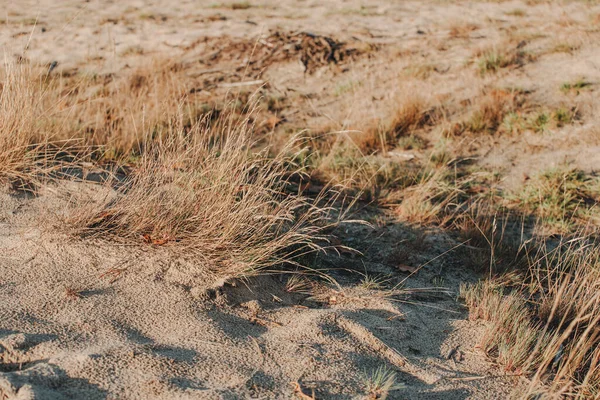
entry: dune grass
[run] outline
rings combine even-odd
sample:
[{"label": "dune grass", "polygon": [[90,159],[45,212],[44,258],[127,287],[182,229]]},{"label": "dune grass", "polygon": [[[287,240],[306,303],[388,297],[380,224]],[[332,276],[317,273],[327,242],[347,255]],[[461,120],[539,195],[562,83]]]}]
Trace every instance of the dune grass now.
[{"label": "dune grass", "polygon": [[600,378],[599,352],[600,340],[600,272],[599,245],[590,236],[575,236],[556,245],[549,243],[534,244],[526,268],[520,272],[521,277],[514,279],[509,277],[483,281],[475,285],[461,287],[461,295],[469,308],[471,318],[490,321],[480,346],[486,353],[494,358],[508,371],[522,375],[530,380],[528,395],[540,394],[581,398],[597,398],[600,394],[597,383]]},{"label": "dune grass", "polygon": [[[247,119],[237,119],[231,114],[213,125],[208,120],[201,120],[189,128],[176,121],[161,138],[148,143],[145,151],[122,186],[102,204],[77,204],[69,222],[77,233],[87,237],[111,237],[133,242],[172,248],[198,258],[210,269],[229,277],[247,276],[266,268],[285,263],[295,263],[300,255],[319,250],[326,241],[323,233],[337,223],[342,216],[333,217],[331,204],[337,197],[334,189],[312,200],[286,190],[291,163],[287,149],[270,158],[266,151],[252,153],[252,126]],[[114,189],[106,186],[107,193]]]},{"label": "dune grass", "polygon": [[[415,226],[435,226],[464,244],[464,263],[487,275],[479,284],[462,287],[461,294],[473,318],[488,321],[481,348],[507,370],[531,381],[527,394],[597,399],[600,395],[600,313],[600,246],[589,232],[573,234],[587,223],[599,193],[596,179],[569,168],[553,169],[525,179],[522,188],[505,197],[466,166],[479,156],[476,140],[500,139],[502,133],[517,141],[522,133],[536,133],[536,139],[580,120],[579,108],[563,100],[594,89],[594,83],[583,79],[560,85],[561,102],[536,103],[529,91],[503,88],[501,79],[539,58],[526,50],[529,40],[510,40],[472,52],[474,67],[451,67],[472,91],[453,90],[437,60],[412,59],[400,80],[381,81],[394,88],[381,95],[385,113],[370,115],[365,103],[377,104],[369,86],[334,82],[336,99],[355,91],[368,102],[349,104],[348,123],[339,124],[341,131],[325,133],[336,142],[308,150],[294,139],[276,151],[264,141],[257,147],[259,128],[252,100],[237,92],[231,106],[217,109],[196,93],[219,88],[194,80],[184,64],[158,59],[121,74],[49,75],[48,68],[8,64],[3,68],[0,90],[0,179],[11,183],[33,181],[61,163],[57,156],[64,142],[76,159],[89,158],[109,172],[119,170],[120,177],[95,186],[102,200],[86,201],[75,195],[64,225],[78,237],[99,239],[186,255],[224,278],[245,277],[288,263],[301,268],[302,256],[329,247],[327,234],[346,218],[341,192],[312,178],[342,183],[364,194],[367,205],[388,208],[399,223]],[[365,387],[372,398],[383,398],[396,386],[394,373],[382,367],[365,378]],[[286,135],[294,132],[274,131],[277,124],[294,115],[275,96],[266,101],[273,118],[269,134]],[[315,290],[303,274],[294,274],[287,282],[287,291],[305,293]],[[462,23],[450,28],[449,37],[468,40],[480,26]],[[365,275],[360,284],[360,289],[385,292],[383,277]],[[533,233],[514,235],[514,219],[507,210],[526,221],[536,220]],[[307,181],[319,190],[309,198],[301,192]],[[528,14],[516,9],[506,14],[518,18]],[[312,114],[328,114],[311,103]],[[290,182],[292,176],[303,176],[302,184]]]},{"label": "dune grass", "polygon": [[31,76],[26,68],[16,65],[7,64],[5,67],[0,88],[0,178],[7,180],[13,180],[26,177],[36,167],[38,155],[36,143],[40,143],[42,139],[37,125],[43,113],[40,102],[41,91],[36,80]]},{"label": "dune grass", "polygon": [[[327,246],[326,233],[344,218],[343,210],[332,206],[342,195],[331,186],[311,199],[289,189],[288,177],[304,174],[303,167],[295,164],[295,152],[300,146],[296,137],[274,155],[269,148],[256,150],[255,125],[250,121],[256,108],[248,109],[242,117],[235,109],[236,99],[215,117],[209,112],[193,114],[190,101],[168,83],[160,84],[165,96],[151,95],[165,69],[159,64],[157,73],[150,76],[134,74],[124,94],[118,90],[103,94],[93,106],[87,100],[77,104],[73,97],[89,84],[77,82],[69,89],[34,68],[11,64],[4,67],[0,92],[0,178],[9,182],[38,180],[44,175],[56,177],[66,165],[81,169],[78,161],[86,159],[109,178],[94,190],[100,194],[94,201],[81,198],[77,193],[70,193],[73,203],[61,225],[79,236],[102,238],[171,249],[196,258],[207,268],[227,277],[247,276],[266,268],[288,263],[297,264],[301,256]],[[92,125],[104,108],[131,114],[131,123],[125,124],[125,117]],[[61,175],[68,179],[81,179],[73,175]],[[125,95],[140,92],[128,100]],[[117,105],[127,101],[122,111]],[[87,136],[81,137],[83,126]],[[115,158],[109,154],[123,154]]]}]

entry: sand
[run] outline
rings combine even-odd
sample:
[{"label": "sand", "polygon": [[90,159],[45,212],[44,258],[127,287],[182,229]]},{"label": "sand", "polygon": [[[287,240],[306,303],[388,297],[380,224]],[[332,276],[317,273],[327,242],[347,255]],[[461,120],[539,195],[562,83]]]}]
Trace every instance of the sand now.
[{"label": "sand", "polygon": [[[392,368],[407,388],[393,392],[391,398],[494,398],[513,389],[516,378],[504,377],[475,349],[480,328],[477,322],[467,321],[464,309],[454,300],[459,279],[454,272],[446,271],[453,293],[409,300],[420,305],[395,302],[347,287],[338,295],[340,304],[331,305],[310,301],[306,295],[285,292],[285,278],[278,276],[259,277],[209,290],[211,279],[205,276],[206,286],[185,284],[176,273],[188,261],[147,248],[130,249],[98,241],[81,243],[62,234],[50,233],[39,227],[41,207],[59,209],[61,200],[49,192],[33,199],[3,192],[0,231],[0,391],[11,399],[116,398],[137,399],[292,398],[295,381],[309,394],[314,388],[317,398],[360,398],[364,391],[362,375],[384,364]],[[411,286],[426,285],[431,273],[424,271],[411,281]],[[391,266],[366,263],[365,269],[392,272]]]},{"label": "sand", "polygon": [[[443,282],[444,293],[409,295],[402,302],[357,288],[356,276],[333,272],[340,285],[335,301],[315,301],[305,294],[286,292],[287,275],[277,274],[226,282],[182,254],[150,247],[121,245],[101,238],[90,240],[76,239],[59,226],[69,204],[61,189],[52,185],[33,197],[2,187],[0,193],[0,399],[183,399],[294,398],[297,382],[304,393],[320,399],[365,399],[364,375],[384,365],[396,372],[404,388],[390,392],[391,399],[506,399],[524,380],[505,372],[489,360],[477,346],[483,332],[482,322],[471,321],[457,297],[460,284],[478,279],[453,249],[457,240],[436,229],[414,229],[388,215],[381,217],[389,222],[372,227],[354,226],[341,239],[364,250],[365,257],[331,255],[318,260],[335,267],[405,279],[407,288],[435,288],[434,282]],[[8,60],[18,56],[39,63],[59,62],[55,74],[71,71],[124,74],[158,55],[189,62],[192,75],[216,66],[196,63],[205,53],[204,38],[224,38],[223,43],[263,35],[270,30],[307,31],[381,46],[375,55],[361,57],[336,71],[325,67],[308,76],[297,59],[270,65],[261,77],[275,87],[305,100],[285,120],[298,127],[337,120],[339,129],[353,126],[357,104],[374,113],[382,110],[376,101],[389,91],[386,80],[411,64],[401,53],[436,61],[443,71],[416,89],[437,86],[458,97],[467,96],[490,82],[482,79],[469,85],[463,66],[474,49],[496,42],[502,31],[517,23],[543,31],[545,21],[566,17],[583,22],[593,11],[577,3],[530,5],[519,2],[375,2],[365,5],[357,1],[300,1],[260,2],[243,11],[213,2],[125,1],[63,1],[40,0],[5,3],[0,28],[0,43]],[[492,139],[476,146],[482,165],[504,171],[506,189],[522,184],[524,174],[566,161],[591,172],[599,163],[598,145],[588,134],[599,118],[593,116],[558,135],[523,137],[528,146],[524,152],[509,139]],[[543,82],[535,81],[536,97],[545,98],[563,81],[583,76],[600,81],[600,48],[590,43],[575,60],[567,54],[554,54],[498,80],[501,84],[529,86],[536,76],[548,76]],[[426,265],[410,278],[385,256],[426,231],[420,253],[409,256],[412,265]],[[470,45],[449,45],[448,33],[453,23],[480,25],[479,29],[466,35]],[[598,103],[590,92],[577,99],[587,115],[598,115]],[[350,81],[360,81],[372,96],[359,91],[346,97],[335,95]],[[595,32],[582,31],[567,23],[564,34],[591,41]],[[72,183],[71,191],[95,192],[92,183]],[[517,7],[529,10],[521,19],[505,14]],[[412,151],[406,159],[426,157],[418,151]],[[228,83],[240,82],[241,77],[227,74]],[[236,61],[225,60],[220,68],[231,68]]]}]

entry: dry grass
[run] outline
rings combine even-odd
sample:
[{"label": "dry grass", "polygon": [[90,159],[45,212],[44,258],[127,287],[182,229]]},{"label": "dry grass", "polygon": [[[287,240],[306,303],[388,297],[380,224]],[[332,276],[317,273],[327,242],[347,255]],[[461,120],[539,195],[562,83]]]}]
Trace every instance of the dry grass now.
[{"label": "dry grass", "polygon": [[388,135],[394,138],[407,135],[413,130],[430,122],[434,119],[434,107],[431,99],[421,94],[417,94],[407,95],[405,94],[399,99],[395,115],[393,117],[389,130]]},{"label": "dry grass", "polygon": [[520,209],[530,212],[539,219],[541,228],[558,233],[567,233],[576,228],[578,224],[584,223],[600,194],[598,180],[586,175],[581,171],[562,167],[544,171],[533,177],[512,199]]},{"label": "dry grass", "polygon": [[[566,105],[550,107],[535,103],[529,100],[529,92],[519,88],[484,88],[480,94],[464,102],[469,107],[462,111],[456,121],[444,127],[443,132],[446,137],[451,138],[467,133],[478,134],[484,133],[491,134],[509,134],[516,135],[528,131],[540,134],[552,132],[565,126],[573,124],[582,118],[582,114],[577,106],[570,106]],[[569,91],[571,87],[566,84],[562,86],[563,91]]]},{"label": "dry grass", "polygon": [[[50,178],[60,177],[60,171],[80,160],[77,153],[81,150],[80,141],[61,135],[62,125],[56,121],[56,116],[60,111],[60,94],[52,91],[49,87],[48,73],[27,65],[7,63],[0,70],[0,180],[10,183],[13,189],[18,190],[33,191]],[[87,147],[83,156],[89,155]]]},{"label": "dry grass", "polygon": [[[77,140],[87,146],[104,146],[104,159],[117,160],[142,153],[145,140],[149,137],[155,138],[167,133],[174,113],[188,126],[214,110],[213,104],[199,101],[189,88],[192,83],[185,73],[182,65],[162,58],[155,58],[141,66],[121,75],[66,71],[59,75],[55,72],[49,73],[47,67],[31,65],[6,65],[5,72],[12,99],[19,99],[21,113],[19,117],[24,121],[20,129],[31,131],[36,140]],[[14,108],[18,105],[12,100]]]},{"label": "dry grass", "polygon": [[72,75],[59,76],[49,73],[47,67],[37,67],[33,65],[6,64],[2,70],[1,102],[2,114],[0,140],[0,164],[4,175],[31,168],[40,162],[41,149],[48,152],[51,147],[77,151],[76,147],[84,146],[80,151],[82,156],[90,155],[91,147],[105,146],[103,156],[108,159],[117,159],[140,153],[143,140],[149,130],[155,138],[168,128],[168,114],[179,108],[180,115],[188,121],[198,118],[198,110],[191,105],[193,98],[186,96],[177,74],[173,73],[177,66],[157,61],[125,78],[114,80],[112,76],[82,75]]},{"label": "dry grass", "polygon": [[[597,383],[600,378],[599,355],[600,327],[600,272],[599,246],[596,237],[581,233],[558,240],[540,240],[537,236],[525,233],[525,226],[517,227],[511,226],[510,219],[493,207],[485,209],[478,204],[466,219],[464,214],[455,223],[469,243],[474,253],[482,259],[489,256],[488,270],[492,278],[474,285],[461,287],[461,295],[469,308],[471,318],[490,321],[480,344],[484,352],[509,371],[529,378],[530,384],[527,392],[519,395],[529,398],[541,395],[550,398],[598,398],[600,391]],[[597,194],[595,180],[576,170],[554,169],[535,177],[523,190],[520,204],[514,212],[529,212],[544,227],[551,224],[553,233],[567,234],[578,228],[589,231],[589,215]],[[540,228],[530,227],[535,233]],[[520,230],[520,236],[514,234]]]},{"label": "dry grass", "polygon": [[431,170],[422,174],[420,178],[415,185],[409,187],[401,194],[401,201],[396,210],[399,216],[412,223],[424,225],[431,224],[435,224],[445,226],[452,216],[461,196],[464,194],[464,186],[468,183],[454,177],[446,166],[440,168]]},{"label": "dry grass", "polygon": [[[358,129],[348,134],[355,147],[365,154],[370,154],[377,151],[384,152],[395,147],[400,138],[409,136],[416,130],[428,125],[434,125],[439,117],[439,108],[432,96],[425,93],[427,86],[403,83],[381,106],[388,111],[386,118],[373,118],[361,121]],[[356,113],[360,115],[360,110]]]},{"label": "dry grass", "polygon": [[515,91],[496,89],[492,89],[484,93],[480,99],[476,102],[476,107],[467,121],[461,124],[459,130],[466,130],[473,133],[494,133],[498,131],[508,114],[513,113],[522,105],[522,99],[520,99],[519,93]]},{"label": "dry grass", "polygon": [[541,326],[535,323],[526,303],[519,293],[511,293],[504,296],[501,284],[496,284],[492,281],[486,281],[470,288],[461,290],[461,294],[470,310],[470,317],[474,319],[480,318],[490,322],[480,343],[481,348],[489,355],[499,361],[507,371],[528,375],[534,372],[537,364],[541,361],[541,356],[531,359],[532,350],[538,342],[542,344],[547,341],[546,337],[540,335]]},{"label": "dry grass", "polygon": [[41,143],[38,129],[36,125],[43,113],[39,103],[40,92],[39,83],[31,77],[26,69],[18,65],[5,65],[4,75],[0,87],[0,177],[11,180],[24,177],[35,166],[37,157],[35,143]]},{"label": "dry grass", "polygon": [[[237,92],[233,107],[214,109],[219,83],[239,84],[243,49],[254,46],[251,41],[238,48],[235,42],[215,41],[219,53],[228,45],[237,74],[191,76],[189,65],[158,59],[121,74],[48,73],[48,67],[5,66],[0,87],[0,180],[27,181],[47,172],[56,159],[57,139],[86,144],[76,155],[87,158],[96,147],[102,147],[103,161],[124,162],[132,173],[98,187],[103,196],[101,202],[75,199],[67,223],[76,234],[163,249],[199,260],[199,264],[227,278],[247,276],[281,264],[300,265],[302,255],[320,250],[329,243],[326,233],[344,218],[338,191],[319,185],[316,178],[341,184],[366,194],[361,200],[383,200],[375,205],[390,205],[403,224],[435,225],[460,239],[465,262],[489,274],[489,279],[461,290],[472,317],[490,321],[480,347],[507,370],[531,379],[530,393],[585,398],[600,398],[600,285],[600,247],[592,236],[540,244],[535,234],[569,235],[587,224],[599,194],[597,181],[571,169],[551,170],[527,180],[523,188],[506,199],[457,161],[458,155],[476,160],[488,141],[517,140],[522,132],[544,134],[577,121],[581,116],[576,105],[562,102],[595,92],[595,82],[582,78],[550,89],[534,79],[531,91],[501,88],[511,73],[537,58],[526,49],[539,49],[540,34],[509,25],[492,33],[502,22],[489,20],[484,25],[461,21],[449,24],[443,46],[414,50],[408,42],[401,54],[415,56],[401,63],[371,54],[393,72],[370,71],[371,63],[355,76],[340,70],[325,77],[331,81],[319,88],[318,76],[304,76],[304,83],[318,82],[307,91],[287,90],[265,100],[273,118],[262,126],[250,104],[248,93]],[[403,298],[410,289],[388,288],[388,279],[365,274],[356,288],[343,291],[309,279],[300,268],[286,283],[286,291],[310,295],[313,300],[334,304],[368,297]],[[311,149],[304,149],[294,140],[279,151],[256,146],[257,132],[273,134],[268,142],[285,142],[303,123],[325,124],[338,129],[323,129],[329,136]],[[567,35],[545,41],[544,57],[569,57],[589,45],[586,36]],[[394,373],[380,367],[364,381],[370,398],[384,398],[395,385]],[[313,199],[302,196],[303,179],[293,194],[289,177],[312,175]],[[505,16],[525,24],[537,15],[530,9],[506,8]],[[215,5],[238,10],[261,8],[245,1]],[[410,150],[411,163],[393,157],[392,149]],[[548,28],[571,28],[577,21],[561,17],[562,21]],[[537,219],[539,228],[526,233],[525,222]],[[280,59],[258,64],[261,71],[288,58]],[[540,98],[555,91],[561,100]],[[466,53],[476,67],[462,65]],[[476,43],[486,46],[474,52],[467,46]],[[133,60],[139,50],[133,47],[126,51]],[[68,288],[65,296],[76,298],[81,295]],[[531,77],[525,67],[514,75]],[[218,71],[223,65],[199,63]],[[508,204],[513,216],[502,208]],[[528,104],[537,98],[541,104]]]},{"label": "dry grass", "polygon": [[285,289],[288,292],[292,293],[296,292],[301,293],[308,293],[313,286],[313,282],[306,277],[301,274],[292,274],[286,282]]},{"label": "dry grass", "polygon": [[491,322],[482,342],[482,348],[501,363],[508,370],[522,374],[531,380],[529,396],[539,392],[554,396],[561,395],[574,398],[597,398],[600,394],[598,383],[600,376],[599,358],[600,332],[600,262],[598,256],[600,248],[592,238],[582,236],[553,245],[541,245],[531,256],[525,273],[527,277],[501,282],[488,281],[462,290],[462,295],[470,309],[472,318],[481,318]]},{"label": "dry grass", "polygon": [[[322,249],[316,241],[326,242],[322,234],[342,217],[338,208],[334,219],[331,205],[339,196],[331,187],[312,200],[288,191],[287,177],[298,173],[289,154],[297,141],[274,156],[268,154],[268,149],[258,152],[251,150],[255,143],[254,128],[249,116],[240,119],[235,107],[239,98],[216,120],[205,108],[195,109],[193,100],[186,96],[174,73],[175,65],[158,63],[113,84],[97,83],[98,78],[84,77],[76,80],[50,79],[47,72],[39,74],[33,69],[9,64],[4,69],[0,97],[0,176],[9,181],[30,181],[60,165],[55,155],[65,153],[55,143],[66,143],[82,157],[89,157],[97,145],[104,145],[104,159],[125,159],[134,172],[121,178],[125,182],[107,181],[102,202],[76,200],[67,224],[80,235],[109,237],[136,243],[184,249],[224,276],[248,275],[258,270],[283,263],[294,263],[304,254]],[[72,144],[75,137],[87,145],[76,149]],[[67,142],[53,142],[64,138]]]},{"label": "dry grass", "polygon": [[202,110],[201,105],[196,105],[194,96],[187,96],[184,75],[179,72],[180,65],[166,60],[156,59],[134,70],[129,74],[116,78],[110,75],[77,75],[66,80],[55,79],[51,83],[51,89],[64,95],[60,97],[60,108],[65,111],[55,116],[62,123],[61,136],[83,138],[88,146],[106,146],[105,158],[117,159],[142,152],[143,141],[150,132],[152,137],[159,136],[168,129],[169,120],[176,109],[187,125],[197,118]]},{"label": "dry grass", "polygon": [[[321,249],[316,242],[323,239],[322,233],[339,220],[329,219],[331,208],[318,206],[325,201],[322,194],[313,201],[296,194],[286,192],[286,178],[289,174],[289,159],[281,153],[272,158],[266,157],[266,153],[251,154],[252,140],[252,127],[247,119],[239,120],[232,117],[210,127],[201,121],[186,129],[181,121],[175,123],[163,137],[149,145],[124,185],[111,195],[112,189],[107,187],[107,196],[103,204],[78,204],[69,223],[81,235],[121,238],[135,243],[174,247],[202,260],[209,267],[228,277],[252,274],[261,269],[284,263],[294,263],[300,255]],[[333,191],[329,191],[329,202],[336,197]]]},{"label": "dry grass", "polygon": [[416,178],[415,174],[409,166],[403,165],[396,160],[375,154],[371,155],[365,155],[357,148],[348,143],[341,142],[335,145],[332,150],[318,161],[318,174],[331,182],[361,191],[364,199],[376,199],[384,196],[391,190],[412,184]]},{"label": "dry grass", "polygon": [[527,43],[523,41],[515,44],[512,40],[508,42],[495,46],[479,50],[475,52],[476,61],[480,74],[496,73],[503,69],[521,66],[529,62],[534,61],[536,57],[532,54],[524,50],[523,46]]},{"label": "dry grass", "polygon": [[523,250],[522,245],[523,241],[528,239],[523,237],[523,230],[524,221],[517,217],[500,209],[497,205],[501,200],[498,196],[488,196],[483,198],[472,200],[466,209],[460,209],[454,216],[451,227],[459,233],[459,238],[464,245],[460,249],[472,268],[480,273],[486,271],[492,275],[520,268],[524,263],[526,255]]},{"label": "dry grass", "polygon": [[468,22],[462,21],[457,21],[449,25],[449,31],[448,35],[452,38],[468,38],[472,33],[480,28],[480,26],[476,24]]},{"label": "dry grass", "polygon": [[600,394],[600,333],[600,264],[598,258],[599,247],[584,237],[563,244],[553,251],[547,251],[542,259],[532,267],[532,284],[528,287],[534,296],[539,294],[540,301],[538,311],[539,316],[547,321],[544,330],[554,332],[546,346],[537,346],[543,358],[533,379],[534,383],[545,379],[548,375],[552,376],[549,392],[566,394],[581,398],[597,398]]}]

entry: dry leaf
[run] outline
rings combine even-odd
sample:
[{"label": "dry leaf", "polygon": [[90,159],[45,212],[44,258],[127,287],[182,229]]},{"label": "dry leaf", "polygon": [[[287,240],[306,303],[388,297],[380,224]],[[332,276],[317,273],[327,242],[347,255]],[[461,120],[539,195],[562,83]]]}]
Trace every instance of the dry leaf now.
[{"label": "dry leaf", "polygon": [[149,234],[146,234],[142,235],[142,241],[146,244],[157,245],[155,246],[163,245],[169,242],[171,240],[167,237],[159,238],[154,238],[150,235]]},{"label": "dry leaf", "polygon": [[166,244],[169,240],[170,239],[164,238],[162,239],[153,239],[152,242],[153,245],[162,245]]}]

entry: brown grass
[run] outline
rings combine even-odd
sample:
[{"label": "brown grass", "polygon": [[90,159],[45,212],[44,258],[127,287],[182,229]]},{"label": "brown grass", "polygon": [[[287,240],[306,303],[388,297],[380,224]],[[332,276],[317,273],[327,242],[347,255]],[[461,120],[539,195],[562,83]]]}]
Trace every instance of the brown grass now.
[{"label": "brown grass", "polygon": [[[23,133],[19,137],[30,142],[78,140],[80,144],[93,147],[104,146],[106,159],[117,159],[143,153],[144,140],[149,136],[156,138],[167,131],[175,111],[186,125],[208,114],[213,108],[211,104],[200,102],[194,94],[188,93],[191,82],[184,73],[182,65],[165,59],[157,58],[122,75],[64,71],[60,76],[56,72],[48,73],[48,67],[31,65],[7,65],[4,69],[6,87],[3,91],[5,96],[10,96],[9,102],[3,102],[4,115],[9,115]],[[20,111],[17,116],[15,109]]]},{"label": "brown grass", "polygon": [[[396,146],[399,138],[409,136],[412,132],[429,124],[434,125],[438,116],[438,108],[432,97],[423,93],[425,87],[421,85],[415,85],[403,84],[401,88],[387,99],[382,107],[390,111],[385,118],[368,118],[359,122],[357,130],[348,135],[356,147],[365,154],[370,154],[375,151],[384,152]],[[357,109],[357,114],[361,116],[361,111]]]},{"label": "brown grass", "polygon": [[181,88],[175,82],[170,68],[154,65],[118,82],[104,82],[111,77],[72,76],[62,77],[49,75],[47,68],[27,65],[7,64],[2,70],[0,92],[2,117],[0,121],[0,171],[4,176],[33,175],[25,172],[40,167],[40,163],[48,161],[49,153],[58,153],[57,148],[74,150],[83,143],[82,155],[90,150],[89,146],[108,145],[105,155],[109,158],[140,151],[144,132],[151,130],[154,136],[159,135],[168,123],[165,111],[180,106],[182,115],[189,115],[190,109],[183,101]]},{"label": "brown grass", "polygon": [[523,46],[526,45],[526,41],[518,42],[512,41],[508,41],[499,45],[478,50],[474,53],[480,74],[496,73],[503,69],[521,66],[536,59],[536,56],[523,49]]},{"label": "brown grass", "polygon": [[532,177],[524,187],[511,198],[513,206],[530,213],[538,219],[539,227],[550,233],[566,234],[585,224],[599,198],[599,179],[586,175],[583,171],[570,168],[560,167],[543,171]]},{"label": "brown grass", "polygon": [[[491,322],[481,344],[483,349],[490,355],[494,357],[508,370],[522,374],[530,379],[529,395],[543,393],[554,396],[561,395],[574,398],[597,398],[600,394],[598,384],[600,377],[600,324],[600,265],[598,244],[588,237],[577,237],[555,245],[542,245],[532,255],[526,270],[526,278],[483,282],[475,286],[461,289],[462,295],[470,309],[472,318],[481,318]],[[513,286],[512,292],[505,288]]]},{"label": "brown grass", "polygon": [[449,136],[455,136],[466,132],[473,133],[486,133],[493,134],[499,132],[505,132],[510,133],[511,129],[506,126],[506,119],[511,113],[515,113],[522,107],[524,100],[522,96],[516,91],[495,88],[491,89],[483,89],[481,95],[472,100],[472,110],[465,119],[452,125],[445,133]]},{"label": "brown grass", "polygon": [[[489,273],[489,279],[461,290],[472,316],[489,322],[480,348],[507,370],[531,380],[528,394],[600,399],[600,247],[594,237],[582,235],[544,243],[535,237],[536,231],[526,237],[502,205],[509,205],[513,214],[538,220],[539,225],[553,225],[550,233],[568,235],[590,221],[589,213],[598,196],[597,182],[584,178],[579,171],[553,171],[531,178],[513,198],[503,199],[488,182],[478,183],[474,173],[461,166],[437,135],[444,127],[449,142],[464,133],[475,134],[449,146],[466,157],[475,158],[481,134],[520,133],[525,129],[540,134],[565,126],[580,117],[577,107],[554,108],[556,101],[525,108],[525,91],[498,88],[509,72],[537,59],[527,48],[538,48],[535,33],[525,35],[516,25],[498,33],[508,36],[471,54],[477,70],[469,70],[451,58],[471,36],[486,36],[497,22],[489,20],[482,35],[472,33],[484,26],[460,21],[448,26],[449,38],[438,50],[453,50],[444,55],[404,49],[406,55],[415,54],[409,65],[391,64],[392,73],[365,73],[349,81],[341,70],[330,76],[333,85],[299,97],[268,98],[267,105],[274,118],[263,124],[256,120],[249,93],[238,92],[231,107],[216,110],[202,93],[219,88],[219,79],[232,79],[230,74],[191,77],[184,64],[158,59],[117,75],[98,75],[76,72],[48,73],[48,68],[8,64],[2,72],[0,91],[0,179],[11,182],[32,180],[47,173],[60,162],[57,157],[62,144],[79,157],[88,157],[94,148],[102,147],[103,161],[125,162],[132,172],[97,187],[102,201],[84,201],[77,195],[67,218],[68,228],[77,235],[123,242],[183,254],[226,278],[246,276],[283,264],[301,265],[304,254],[318,251],[328,244],[327,232],[345,217],[337,190],[319,187],[313,199],[292,191],[288,179],[309,172],[319,178],[345,184],[368,194],[364,200],[383,199],[402,221],[417,225],[435,225],[457,236],[463,245],[465,262]],[[286,291],[304,293],[331,305],[359,296],[395,296],[406,293],[387,289],[381,277],[365,275],[356,292],[342,292],[307,279],[302,270],[287,281]],[[287,136],[316,114],[333,127],[319,147],[300,152],[301,145]],[[547,40],[546,52],[573,53],[589,44],[578,36]],[[385,397],[394,380],[383,369],[372,376],[369,391],[377,398]],[[274,154],[272,149],[255,150],[258,130],[288,144]],[[327,107],[330,99],[322,94],[335,88],[335,97],[348,97],[348,108],[335,103],[341,117]],[[390,156],[390,149],[414,149],[414,164],[405,163]],[[239,61],[245,48],[252,48],[256,43],[247,40],[242,48],[232,41],[226,56]],[[562,86],[565,94],[578,94],[584,81]],[[281,53],[283,58],[256,66],[256,74],[276,62],[289,61],[290,53]],[[253,6],[246,1],[219,6],[242,10]],[[514,9],[507,16],[533,18],[532,12]],[[125,270],[114,268],[103,275],[113,279]],[[406,246],[396,256],[395,264],[403,263]],[[77,298],[82,294],[68,287],[66,297]],[[296,104],[312,99],[309,112]],[[558,26],[572,27],[576,21],[564,19]],[[289,117],[295,124],[276,131]],[[472,90],[473,84],[486,86],[482,91]],[[132,61],[137,49],[130,48]],[[73,143],[86,144],[77,150]]]},{"label": "brown grass", "polygon": [[66,80],[53,79],[50,89],[58,93],[60,111],[54,118],[61,123],[61,136],[69,138],[75,137],[84,139],[87,145],[96,146],[107,146],[105,157],[114,159],[143,151],[140,147],[149,131],[153,137],[159,136],[168,129],[169,119],[173,115],[173,110],[177,110],[182,118],[188,121],[197,118],[202,106],[196,105],[194,96],[187,95],[184,75],[179,72],[180,65],[167,60],[157,59],[120,77],[91,75],[77,75]]},{"label": "brown grass", "polygon": [[76,231],[85,236],[106,236],[124,239],[130,242],[177,248],[200,259],[209,267],[228,277],[245,275],[282,263],[294,263],[300,255],[320,249],[316,240],[323,240],[322,233],[338,220],[329,220],[329,207],[319,207],[322,196],[313,201],[285,190],[290,160],[281,153],[272,158],[266,157],[266,153],[251,154],[252,140],[252,127],[248,119],[223,118],[216,126],[200,121],[187,129],[181,120],[175,122],[161,139],[156,139],[149,145],[124,185],[111,195],[112,189],[107,187],[107,199],[101,204],[78,204],[69,222]]},{"label": "brown grass", "polygon": [[525,239],[522,232],[524,221],[517,216],[499,209],[497,205],[501,200],[499,196],[488,196],[470,201],[469,205],[455,213],[452,223],[452,228],[457,231],[459,238],[464,245],[459,250],[464,254],[465,260],[470,267],[479,272],[487,271],[491,276],[522,267],[526,255],[522,247],[522,243]]},{"label": "brown grass", "polygon": [[35,189],[45,180],[53,176],[56,177],[61,168],[71,164],[74,158],[70,150],[77,151],[78,141],[59,140],[60,125],[55,123],[57,108],[56,99],[48,89],[48,74],[26,65],[7,63],[0,70],[0,180],[11,184],[13,189],[30,191]]},{"label": "brown grass", "polygon": [[448,35],[452,38],[468,38],[472,33],[480,28],[480,26],[476,24],[462,21],[458,21],[453,23],[449,26],[449,30]]},{"label": "brown grass", "polygon": [[14,179],[22,176],[30,170],[35,163],[35,148],[34,144],[40,141],[36,124],[42,113],[39,102],[39,89],[36,82],[32,80],[25,69],[17,65],[6,65],[0,86],[0,177],[7,179]]},{"label": "brown grass", "polygon": [[454,180],[446,166],[423,173],[415,185],[408,187],[402,195],[401,202],[396,209],[397,214],[411,223],[426,225],[433,223],[444,226],[449,221],[460,196],[464,193],[462,187],[465,182]]}]

